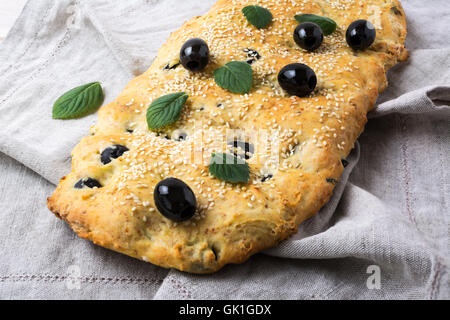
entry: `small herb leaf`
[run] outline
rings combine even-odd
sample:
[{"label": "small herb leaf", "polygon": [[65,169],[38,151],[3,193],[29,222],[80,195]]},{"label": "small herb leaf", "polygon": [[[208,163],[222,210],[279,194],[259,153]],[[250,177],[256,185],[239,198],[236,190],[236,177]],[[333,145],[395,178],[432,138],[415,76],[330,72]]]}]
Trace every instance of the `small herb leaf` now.
[{"label": "small herb leaf", "polygon": [[186,92],[180,92],[176,93],[165,95],[153,101],[147,111],[147,121],[148,125],[151,130],[156,130],[162,128],[175,122],[180,118],[182,108],[185,104],[189,96]]},{"label": "small herb leaf", "polygon": [[57,99],[53,107],[53,118],[64,120],[80,118],[89,114],[95,111],[103,104],[104,98],[104,94],[101,86],[99,82],[95,82],[80,86],[75,88],[67,92]]},{"label": "small herb leaf", "polygon": [[325,36],[331,35],[336,29],[337,25],[335,21],[329,18],[312,14],[304,14],[300,15],[296,15],[295,18],[299,23],[310,22],[317,24],[322,30]]},{"label": "small herb leaf", "polygon": [[272,13],[268,10],[262,7],[254,5],[250,5],[243,8],[242,11],[245,16],[249,22],[257,28],[259,29],[264,28],[269,25],[272,21],[273,17]]},{"label": "small herb leaf", "polygon": [[230,154],[214,153],[213,152],[209,168],[209,172],[215,177],[221,180],[232,183],[248,183],[250,176],[250,169],[248,164],[243,160],[237,157]]},{"label": "small herb leaf", "polygon": [[233,61],[220,68],[216,69],[214,73],[215,82],[221,87],[234,93],[243,94],[249,93],[253,83],[253,71],[251,67],[247,63],[243,62]]}]

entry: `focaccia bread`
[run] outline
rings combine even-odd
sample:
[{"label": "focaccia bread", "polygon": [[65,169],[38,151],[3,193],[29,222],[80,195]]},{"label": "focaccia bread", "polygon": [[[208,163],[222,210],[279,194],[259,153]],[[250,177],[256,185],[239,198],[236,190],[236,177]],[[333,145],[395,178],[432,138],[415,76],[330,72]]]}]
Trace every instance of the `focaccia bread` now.
[{"label": "focaccia bread", "polygon": [[[186,22],[180,30],[173,33],[148,71],[133,80],[116,100],[100,109],[98,123],[73,151],[72,172],[61,181],[55,192],[48,200],[48,207],[60,218],[66,221],[79,236],[106,248],[167,268],[173,268],[193,273],[212,273],[230,263],[242,263],[255,253],[276,245],[298,231],[299,224],[319,211],[329,200],[343,172],[345,161],[367,121],[367,114],[374,106],[378,96],[387,86],[386,71],[409,56],[404,46],[406,34],[406,16],[398,0],[220,0],[207,14]],[[163,216],[155,205],[154,196],[155,186],[162,180],[171,177],[184,181],[194,192],[197,202],[197,211],[194,217],[186,222],[176,223]],[[207,171],[212,152],[231,152],[228,148],[240,145],[243,140],[254,147],[245,156],[249,163],[251,175],[248,183],[230,183],[219,180]],[[325,38],[320,48],[312,52],[300,48],[294,41],[292,34],[298,24],[293,16],[307,13],[328,17],[337,22],[337,30]],[[176,92],[185,92],[190,95],[178,121],[160,130],[150,130],[146,118],[148,106],[159,97]],[[315,71],[318,82],[315,91],[306,97],[289,96],[279,85],[276,77],[283,67],[292,63],[303,63]],[[254,79],[250,94],[234,94],[215,84],[213,72],[230,61],[247,61],[252,66]],[[203,72],[189,72],[179,63],[180,49],[190,38],[201,38],[209,45],[210,61]],[[366,19],[373,23],[377,32],[375,41],[368,50],[354,51],[346,42],[345,32],[350,24],[357,19]],[[259,5],[271,11],[274,20],[268,27],[259,29],[250,24],[241,11],[247,5]],[[269,147],[259,148],[256,140],[265,134],[266,140],[277,137]],[[120,156],[101,160],[107,156],[119,150]],[[216,138],[232,140],[217,145]],[[234,130],[231,139],[228,132]]]}]

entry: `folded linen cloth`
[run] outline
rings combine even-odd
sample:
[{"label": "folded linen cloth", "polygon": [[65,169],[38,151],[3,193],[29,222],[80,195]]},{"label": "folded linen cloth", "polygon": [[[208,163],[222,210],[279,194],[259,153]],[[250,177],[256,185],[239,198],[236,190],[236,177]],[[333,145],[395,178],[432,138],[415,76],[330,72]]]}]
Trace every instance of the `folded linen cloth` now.
[{"label": "folded linen cloth", "polygon": [[[317,215],[303,224],[295,237],[239,266],[230,266],[212,276],[197,276],[164,270],[100,248],[78,238],[46,209],[45,200],[61,177],[70,171],[70,152],[96,120],[96,115],[73,121],[51,120],[52,104],[61,93],[78,85],[92,81],[101,81],[105,89],[106,102],[113,100],[131,78],[145,71],[170,32],[178,28],[186,19],[206,12],[216,0],[135,0],[131,1],[91,0],[41,0],[29,2],[7,39],[0,45],[0,152],[0,165],[3,214],[0,224],[0,298],[38,298],[237,299],[272,299],[392,298],[449,299],[448,272],[449,260],[448,239],[450,132],[450,51],[445,19],[450,13],[446,0],[438,0],[426,5],[420,0],[402,0],[410,22],[408,44],[412,59],[390,71],[390,88],[382,96],[360,141],[349,159],[350,163],[330,203]],[[438,20],[434,12],[440,12]]]}]

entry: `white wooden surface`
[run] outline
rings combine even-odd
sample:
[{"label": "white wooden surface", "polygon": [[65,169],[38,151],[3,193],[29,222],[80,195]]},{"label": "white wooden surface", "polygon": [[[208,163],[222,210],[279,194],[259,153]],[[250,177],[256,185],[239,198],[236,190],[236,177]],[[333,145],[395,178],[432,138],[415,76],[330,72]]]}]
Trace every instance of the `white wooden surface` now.
[{"label": "white wooden surface", "polygon": [[2,41],[6,36],[8,32],[20,14],[27,0],[0,0],[0,41]]}]

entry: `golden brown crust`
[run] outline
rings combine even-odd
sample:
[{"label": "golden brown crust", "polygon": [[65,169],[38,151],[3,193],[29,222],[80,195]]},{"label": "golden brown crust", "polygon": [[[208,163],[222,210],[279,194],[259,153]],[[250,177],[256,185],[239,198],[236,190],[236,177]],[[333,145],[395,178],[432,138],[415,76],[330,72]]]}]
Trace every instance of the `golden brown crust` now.
[{"label": "golden brown crust", "polygon": [[[244,0],[220,0],[205,16],[192,19],[171,36],[148,71],[132,81],[115,101],[100,110],[98,124],[92,128],[92,135],[83,139],[73,152],[72,173],[62,180],[54,194],[48,200],[49,209],[66,221],[79,236],[105,247],[160,266],[195,273],[211,273],[230,263],[241,263],[257,252],[275,245],[296,232],[299,224],[316,213],[330,199],[336,182],[344,171],[340,160],[347,157],[364,128],[367,112],[372,109],[380,92],[386,88],[386,70],[407,58],[408,54],[403,44],[406,36],[406,16],[398,0],[291,1],[287,0],[248,1]],[[278,168],[267,164],[266,158],[257,151],[254,156],[264,160],[251,163],[252,179],[247,186],[222,183],[208,174],[207,161],[195,164],[189,152],[197,138],[193,135],[201,122],[206,131],[213,129],[219,137],[228,128],[241,130],[243,136],[252,136],[253,131],[264,130],[279,137],[281,160]],[[165,177],[176,177],[188,183],[197,195],[200,210],[194,220],[175,225],[156,211],[153,199],[153,187]],[[217,67],[234,60],[246,60],[244,49],[255,49],[262,57],[252,65],[255,81],[250,95],[234,95],[215,85],[212,74]],[[315,53],[309,53],[297,47],[292,38],[296,23],[293,16],[302,13],[312,13],[330,17],[340,26]],[[161,95],[181,91],[189,92],[190,97],[180,120],[159,136],[147,129],[145,113],[150,102]],[[315,69],[319,82],[317,90],[307,98],[290,97],[284,94],[275,79],[281,67],[294,62],[302,62]],[[203,38],[209,45],[213,59],[203,74],[193,74],[180,67],[166,71],[163,66],[176,64],[180,47],[187,40],[194,37]],[[345,28],[356,19],[369,19],[377,29],[377,39],[368,51],[353,52],[345,42]],[[243,16],[240,9],[249,4],[261,4],[272,12],[275,21],[266,29],[254,29]],[[100,151],[114,144],[123,144],[131,150],[106,166],[100,163]],[[103,188],[76,190],[74,184],[84,177],[92,177],[102,182]],[[183,142],[163,138],[181,129],[193,138]],[[265,173],[273,174],[273,179],[266,181],[261,180]],[[206,150],[214,144],[206,138]]]}]

